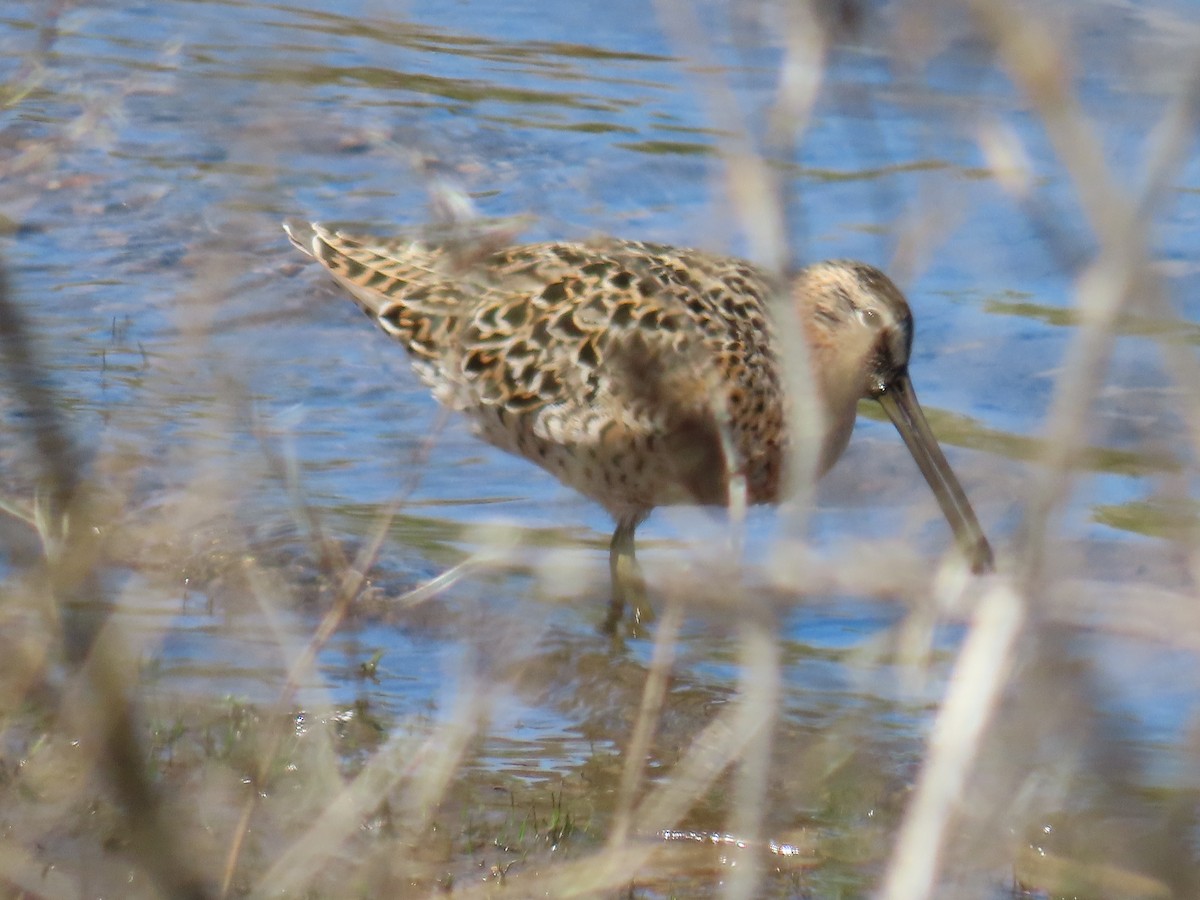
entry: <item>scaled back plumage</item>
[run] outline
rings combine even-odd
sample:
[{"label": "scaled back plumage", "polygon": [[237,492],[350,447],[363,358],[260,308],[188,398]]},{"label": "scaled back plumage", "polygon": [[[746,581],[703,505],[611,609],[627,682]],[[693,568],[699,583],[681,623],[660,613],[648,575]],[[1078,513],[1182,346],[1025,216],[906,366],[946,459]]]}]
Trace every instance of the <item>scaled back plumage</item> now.
[{"label": "scaled back plumage", "polygon": [[313,225],[306,242],[293,228],[293,241],[324,264],[376,323],[408,348],[416,371],[441,402],[468,414],[485,440],[537,463],[619,515],[670,503],[725,503],[725,461],[719,456],[720,428],[727,427],[753,503],[778,500],[784,445],[782,390],[766,304],[771,285],[757,270],[742,260],[651,244],[610,239],[518,245],[466,260],[443,246],[353,238]]}]

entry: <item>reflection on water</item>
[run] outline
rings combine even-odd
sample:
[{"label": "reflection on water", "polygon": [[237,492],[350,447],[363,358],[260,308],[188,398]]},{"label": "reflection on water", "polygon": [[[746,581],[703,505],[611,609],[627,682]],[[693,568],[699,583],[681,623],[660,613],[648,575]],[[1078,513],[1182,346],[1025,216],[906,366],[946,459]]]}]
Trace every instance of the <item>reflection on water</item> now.
[{"label": "reflection on water", "polygon": [[[3,248],[76,437],[95,453],[94,473],[126,510],[114,525],[131,529],[119,554],[133,571],[120,596],[130,623],[144,634],[156,693],[272,701],[337,591],[320,548],[364,553],[390,504],[397,505],[369,569],[374,591],[338,630],[298,685],[297,704],[336,709],[365,703],[386,727],[411,716],[447,716],[464,681],[497,678],[515,691],[496,700],[471,766],[532,782],[585,777],[615,786],[652,652],[644,640],[615,652],[593,633],[605,600],[606,516],[531,466],[477,443],[460,420],[442,416],[401,355],[292,253],[277,224],[284,215],[350,222],[385,233],[426,221],[430,174],[464,187],[485,216],[530,215],[529,239],[603,233],[747,252],[726,192],[725,139],[687,57],[639,0],[591,4],[344,5],[316,0],[298,4],[196,3],[65,8],[44,51],[37,51],[40,4],[10,4],[0,15],[0,44],[7,52],[0,211],[7,231]],[[978,56],[951,47],[918,75],[894,76],[888,56],[868,39],[833,54],[817,115],[794,157],[779,160],[796,260],[840,255],[900,266],[918,319],[912,376],[998,548],[1017,530],[1030,473],[1044,456],[1044,418],[1078,318],[1071,308],[1075,275],[1055,246],[1091,253],[1094,237],[1076,231],[1072,188],[1041,131],[1004,81],[983,74]],[[1177,174],[1180,195],[1155,218],[1155,256],[1175,263],[1167,280],[1186,322],[1127,320],[1085,442],[1060,535],[1075,575],[1175,587],[1184,580],[1171,540],[1196,528],[1185,411],[1158,347],[1167,338],[1194,345],[1199,311],[1192,223],[1200,160],[1189,158]],[[848,802],[773,810],[767,823],[781,834],[899,808],[959,635],[937,631],[925,680],[908,681],[908,655],[893,634],[905,611],[889,600],[831,592],[820,600],[789,597],[778,605],[785,688],[776,755],[863,773],[833,752],[835,735],[879,772],[876,784],[843,785]],[[822,487],[810,530],[819,552],[856,561],[900,541],[932,559],[947,544],[932,501],[891,430],[867,409],[850,452]],[[1148,761],[1149,782],[1191,786],[1181,747],[1196,711],[1193,692],[1168,688],[1173,673],[1195,668],[1190,652],[1171,658],[1149,682],[1111,662],[1147,653],[1144,639],[1070,642],[1071,661],[1103,685],[1096,706]],[[663,774],[737,689],[739,667],[730,619],[699,614],[686,624],[652,765]],[[749,14],[730,21],[711,51],[752,131],[766,132],[784,47]],[[976,115],[1009,115],[1039,176],[1057,236],[985,174],[973,130]],[[1115,160],[1144,138],[1148,114],[1121,73],[1104,64],[1085,80],[1085,99]],[[408,608],[390,601],[487,545],[483,524],[520,534],[521,549],[434,599]],[[645,528],[648,568],[664,585],[714,528],[704,516],[655,517]],[[765,565],[786,525],[774,511],[752,513],[747,559]],[[7,494],[26,501],[34,493],[27,450],[0,447]],[[1106,59],[1117,29],[1100,27],[1078,36],[1083,60]],[[1150,16],[1129,23],[1140,43],[1176,47]],[[702,804],[686,827],[717,831],[725,820]],[[780,797],[813,787],[785,765]],[[262,584],[253,566],[267,562],[279,580]],[[751,568],[750,588],[771,580]]]}]

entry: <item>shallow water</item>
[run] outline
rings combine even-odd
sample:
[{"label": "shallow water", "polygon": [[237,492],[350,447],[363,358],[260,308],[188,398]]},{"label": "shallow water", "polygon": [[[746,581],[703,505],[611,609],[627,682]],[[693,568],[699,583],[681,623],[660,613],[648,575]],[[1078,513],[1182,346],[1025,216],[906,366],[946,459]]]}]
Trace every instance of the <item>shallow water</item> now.
[{"label": "shallow water", "polygon": [[[516,689],[497,701],[475,766],[542,782],[575,776],[598,749],[623,747],[652,648],[635,639],[614,659],[596,631],[606,597],[608,518],[536,468],[478,443],[461,420],[444,417],[393,347],[290,248],[277,223],[292,215],[388,233],[429,219],[428,172],[466,190],[484,217],[529,216],[525,239],[608,234],[751,253],[726,194],[721,128],[686,55],[643,0],[567,5],[481,1],[428,5],[189,2],[66,8],[55,22],[38,3],[10,3],[0,15],[5,79],[30,91],[2,113],[5,157],[49,146],[0,185],[0,211],[10,224],[1,246],[75,437],[95,454],[95,475],[123,497],[130,520],[161,514],[178,533],[130,538],[120,596],[154,658],[153,691],[274,702],[291,645],[305,642],[326,605],[299,501],[353,555],[393,501],[400,501],[372,575],[381,595],[336,632],[296,702],[342,706],[366,699],[382,722],[445,713],[465,680],[503,671]],[[859,40],[835,52],[811,127],[797,152],[781,160],[794,258],[859,257],[897,271],[917,314],[913,382],[1002,559],[1018,529],[1055,385],[1079,322],[1070,316],[1079,263],[1096,249],[1066,172],[1011,84],[947,23],[943,50],[907,75],[884,51],[887,9]],[[1069,499],[1055,535],[1055,566],[1071,576],[1174,588],[1187,581],[1172,522],[1195,523],[1186,417],[1156,339],[1131,322],[1117,342]],[[913,680],[876,645],[905,612],[886,598],[835,596],[780,604],[785,748],[831,732],[846,735],[900,780],[915,763],[959,633],[939,629],[929,677]],[[1162,80],[1188,47],[1167,7],[1102,4],[1073,10],[1082,100],[1119,180],[1137,186],[1152,127],[1167,103]],[[1063,646],[1091,683],[1097,710],[1135,745],[1135,780],[1157,787],[1195,788],[1186,747],[1196,710],[1196,644],[1164,654],[1145,636],[1103,633],[1093,640],[1088,620]],[[889,423],[865,409],[849,453],[822,485],[809,533],[818,553],[871,566],[878,547],[915,546],[932,567],[949,542],[933,501]],[[712,6],[710,62],[754,135],[766,129],[783,51],[769,11],[734,18]],[[683,740],[736,690],[739,667],[728,618],[697,613],[685,623],[664,741]],[[1200,310],[1194,250],[1200,159],[1187,156],[1152,221],[1152,250],[1193,346]],[[664,511],[639,531],[651,586],[722,551],[724,530],[704,513]],[[1024,141],[1037,182],[1035,219],[988,174],[975,137],[979,125],[999,117]],[[521,548],[415,609],[393,609],[386,601],[490,544],[499,531]],[[749,518],[746,583],[764,592],[787,513],[756,509]],[[248,556],[294,576],[288,589],[252,591],[230,574]],[[21,500],[33,492],[28,453],[9,446],[4,455],[5,494]],[[364,678],[359,666],[379,653],[378,670]],[[39,26],[53,37],[38,55]]]}]

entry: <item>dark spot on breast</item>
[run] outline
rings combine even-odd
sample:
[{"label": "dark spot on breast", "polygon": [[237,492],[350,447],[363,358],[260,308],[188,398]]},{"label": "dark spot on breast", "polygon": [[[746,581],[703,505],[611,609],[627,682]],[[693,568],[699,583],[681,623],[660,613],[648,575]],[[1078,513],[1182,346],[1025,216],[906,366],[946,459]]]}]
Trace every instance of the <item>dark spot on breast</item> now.
[{"label": "dark spot on breast", "polygon": [[561,280],[548,285],[544,288],[540,296],[549,303],[554,304],[564,301],[568,296],[568,291],[565,282]]},{"label": "dark spot on breast", "polygon": [[555,319],[554,326],[557,329],[569,338],[576,338],[583,337],[586,333],[577,325],[573,309],[567,309]]},{"label": "dark spot on breast", "polygon": [[554,372],[547,370],[542,370],[541,377],[541,381],[539,393],[544,398],[554,397],[562,392],[562,385],[561,381]]},{"label": "dark spot on breast", "polygon": [[476,320],[478,326],[481,330],[490,331],[496,329],[498,308],[490,306],[482,309],[478,314]]},{"label": "dark spot on breast", "polygon": [[599,363],[599,355],[594,340],[589,339],[582,344],[578,352],[578,360],[583,366],[593,369],[597,367]]},{"label": "dark spot on breast", "polygon": [[611,316],[610,321],[613,326],[620,327],[627,327],[633,320],[633,312],[635,308],[635,304],[630,302],[625,302],[617,305]]},{"label": "dark spot on breast", "polygon": [[632,283],[634,278],[633,274],[627,271],[621,271],[612,277],[609,282],[614,287],[623,290],[628,288]]},{"label": "dark spot on breast", "polygon": [[528,318],[528,306],[523,302],[518,302],[512,304],[506,308],[502,315],[503,320],[514,328],[518,328],[524,325]]},{"label": "dark spot on breast", "polygon": [[479,374],[487,370],[491,364],[490,354],[486,354],[482,351],[477,350],[469,353],[464,360],[463,367],[464,372],[471,374]]},{"label": "dark spot on breast", "polygon": [[[523,412],[528,412],[541,406],[542,402],[540,397],[532,393],[522,392],[511,394],[507,402],[507,406],[510,410],[518,413]],[[523,449],[526,445],[527,441],[524,433],[522,433],[519,439],[519,444]]]}]

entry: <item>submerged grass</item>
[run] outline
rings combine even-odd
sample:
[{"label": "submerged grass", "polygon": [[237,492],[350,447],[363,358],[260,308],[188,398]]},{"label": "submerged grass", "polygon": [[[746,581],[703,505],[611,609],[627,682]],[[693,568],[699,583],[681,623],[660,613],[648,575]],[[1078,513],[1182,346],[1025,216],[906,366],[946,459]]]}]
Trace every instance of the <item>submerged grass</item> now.
[{"label": "submerged grass", "polygon": [[[1144,315],[1183,394],[1200,382],[1188,337],[1150,260],[1151,214],[1194,132],[1196,73],[1180,78],[1145,166],[1142,193],[1127,194],[1106,164],[1071,77],[1069,29],[1042,10],[962,0],[955,32],[931,20],[944,5],[916,2],[893,10],[905,34],[970,42],[993,77],[1008,79],[1052,142],[1098,248],[1084,263],[1059,259],[1079,285],[1069,322],[1078,327],[1042,436],[989,449],[1026,462],[1030,483],[1016,502],[1022,524],[999,576],[977,584],[952,559],[933,572],[911,554],[868,545],[852,559],[820,561],[801,539],[787,540],[757,585],[728,553],[681,573],[662,571],[659,620],[646,628],[650,646],[564,631],[550,621],[508,621],[487,602],[498,572],[519,571],[540,594],[593,600],[604,592],[547,548],[532,566],[513,552],[510,536],[478,537],[478,554],[430,582],[389,572],[380,560],[386,542],[406,533],[411,548],[450,555],[457,533],[404,512],[405,499],[431,463],[432,438],[415,445],[394,504],[366,520],[309,503],[303,470],[285,440],[258,419],[246,384],[222,379],[208,440],[187,447],[189,480],[145,497],[154,454],[126,446],[82,447],[47,361],[57,351],[34,338],[23,298],[0,261],[0,334],[11,489],[0,499],[7,575],[0,615],[0,884],[14,897],[432,896],[813,897],[1186,897],[1200,889],[1194,778],[1154,788],[1153,744],[1108,708],[1102,672],[1076,647],[1084,635],[1120,638],[1124,626],[1106,617],[1110,585],[1068,580],[1057,567],[1062,510],[1080,469],[1184,478],[1200,449],[1200,399],[1180,401],[1194,445],[1131,458],[1091,446],[1087,427],[1116,334]],[[760,3],[747,8],[780,28],[780,87],[764,146],[756,146],[688,4],[660,0],[661,27],[694,63],[720,147],[645,141],[628,146],[665,156],[722,153],[736,214],[760,259],[786,259],[778,165],[802,136],[839,41],[878,42],[904,72],[920,66],[923,41],[893,48],[871,28],[872,10],[858,4]],[[784,667],[829,652],[783,645],[779,627],[788,610],[831,592],[887,603],[899,623],[846,653],[848,671],[897,682],[895,704],[846,684],[809,719],[789,708]],[[158,676],[171,621],[146,625],[145,610],[179,595],[253,631],[257,696],[222,697],[162,688]],[[397,710],[373,691],[382,674],[411,664],[363,643],[340,677],[320,662],[331,643],[365,621],[399,623],[419,634],[454,635],[463,648],[443,694],[425,710]],[[1193,580],[1198,577],[1195,501],[1101,511],[1115,524],[1168,538],[1190,580],[1182,586],[1133,580],[1121,595],[1171,621],[1152,633],[1164,652],[1200,649]],[[5,214],[16,218],[47,187],[56,156],[95,148],[121,110],[86,107],[75,126],[0,163],[0,179],[27,192]],[[492,729],[515,699],[577,722],[572,749],[520,744],[514,761]],[[188,253],[215,256],[178,323],[182,352],[202,359],[209,350],[205,300],[215,306],[228,287],[220,268],[250,261],[202,241]],[[40,91],[63,3],[40,24],[38,47],[0,90],[0,105],[16,109]],[[1032,183],[1002,178],[1003,148],[985,128],[978,138],[998,180],[1038,224],[1047,212]],[[286,499],[280,537],[259,533],[254,501],[265,483]],[[696,653],[733,674],[727,681],[689,676]],[[1196,767],[1196,746],[1165,747],[1161,755],[1178,768]],[[157,374],[143,350],[142,385]],[[699,642],[683,638],[687,627],[711,634]]]}]

